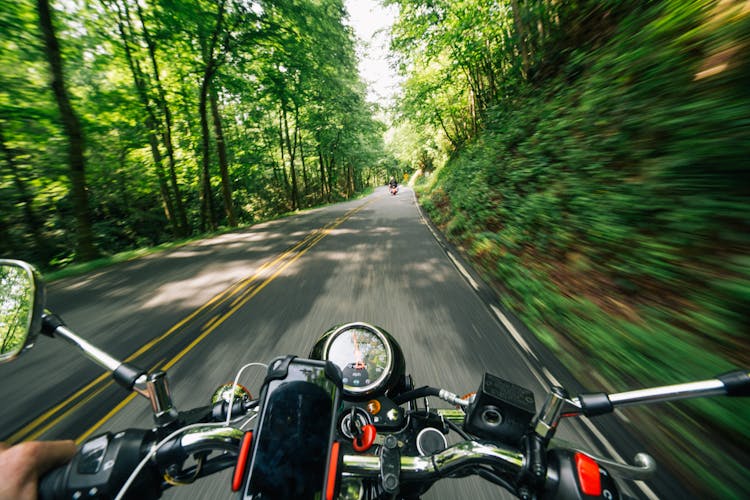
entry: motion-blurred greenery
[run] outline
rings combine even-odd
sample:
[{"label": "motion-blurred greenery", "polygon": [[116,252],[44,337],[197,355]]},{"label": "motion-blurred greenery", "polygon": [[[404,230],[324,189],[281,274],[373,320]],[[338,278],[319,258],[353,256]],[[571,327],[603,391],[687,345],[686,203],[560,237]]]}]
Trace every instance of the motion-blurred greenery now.
[{"label": "motion-blurred greenery", "polygon": [[[749,206],[750,182],[750,9],[736,2],[668,2],[628,3],[629,7],[612,14],[611,32],[578,44],[558,57],[559,67],[547,77],[515,81],[512,92],[487,111],[485,127],[474,140],[451,152],[451,158],[419,186],[421,202],[435,222],[492,278],[506,303],[592,389],[620,390],[707,378],[737,366],[750,367],[749,321],[746,314],[750,307]],[[677,464],[681,478],[704,497],[741,498],[749,493],[750,405],[741,399],[716,398],[627,412],[664,457]]]}]

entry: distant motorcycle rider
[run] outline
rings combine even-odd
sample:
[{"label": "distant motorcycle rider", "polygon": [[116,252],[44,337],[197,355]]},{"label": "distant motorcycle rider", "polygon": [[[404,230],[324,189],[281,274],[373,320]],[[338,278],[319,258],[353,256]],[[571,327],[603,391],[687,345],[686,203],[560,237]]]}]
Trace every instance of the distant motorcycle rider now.
[{"label": "distant motorcycle rider", "polygon": [[389,183],[389,190],[392,194],[396,194],[398,188],[398,184],[395,178],[396,177],[391,176]]}]

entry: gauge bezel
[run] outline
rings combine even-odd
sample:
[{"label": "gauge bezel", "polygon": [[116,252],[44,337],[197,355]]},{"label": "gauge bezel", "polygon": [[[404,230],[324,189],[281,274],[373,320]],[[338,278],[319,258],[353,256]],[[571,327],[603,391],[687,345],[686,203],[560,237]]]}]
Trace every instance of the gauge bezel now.
[{"label": "gauge bezel", "polygon": [[386,349],[387,359],[386,365],[382,374],[374,381],[367,385],[360,387],[355,387],[343,384],[343,393],[355,396],[369,395],[385,389],[393,374],[394,368],[394,349],[387,335],[378,328],[366,323],[360,322],[354,322],[341,325],[335,329],[326,340],[323,349],[323,359],[330,361],[329,352],[331,344],[343,333],[348,330],[356,328],[363,329],[376,335]]}]

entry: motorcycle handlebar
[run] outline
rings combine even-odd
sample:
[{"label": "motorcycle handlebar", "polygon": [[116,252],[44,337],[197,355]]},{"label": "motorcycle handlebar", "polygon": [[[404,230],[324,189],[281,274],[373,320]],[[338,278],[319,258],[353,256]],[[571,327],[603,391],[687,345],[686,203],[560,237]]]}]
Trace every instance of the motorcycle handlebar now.
[{"label": "motorcycle handlebar", "polygon": [[[118,456],[111,468],[113,473],[122,479],[114,483],[107,481],[106,489],[113,496],[120,488],[114,484],[123,485],[130,474],[137,469],[154,479],[158,478],[152,466],[164,470],[173,465],[179,464],[192,454],[218,450],[234,455],[238,454],[244,431],[230,426],[205,424],[190,426],[160,445],[154,444],[141,449],[140,459],[151,464],[149,474],[135,466],[138,461],[130,452],[127,457]],[[431,482],[471,467],[489,465],[507,473],[511,477],[519,473],[525,464],[525,457],[521,452],[486,441],[462,441],[432,456],[400,456],[400,482]],[[89,483],[87,490],[97,487],[92,483],[75,476],[84,458],[79,450],[79,456],[70,463],[47,473],[39,483],[38,497],[43,500],[67,498],[75,485]],[[381,474],[381,460],[378,455],[343,455],[341,468],[343,477],[374,478]],[[131,430],[133,438],[131,443],[118,443],[116,447],[127,447],[135,451],[136,441],[143,436],[142,431]],[[224,462],[223,468],[231,467],[231,462]],[[110,454],[104,449],[103,455]],[[159,488],[155,483],[152,487]]]},{"label": "motorcycle handlebar", "polygon": [[[423,481],[427,482],[451,475],[465,468],[486,465],[497,467],[511,475],[517,475],[525,465],[525,457],[521,452],[500,446],[494,443],[483,441],[463,441],[433,455],[427,456],[400,456],[400,463],[401,471],[400,480],[405,482],[416,481]],[[344,476],[363,478],[370,478],[377,477],[381,472],[381,461],[379,456],[371,455],[343,455],[343,461],[342,472]]]},{"label": "motorcycle handlebar", "polygon": [[67,476],[68,466],[63,466],[54,469],[46,474],[40,479],[38,487],[38,498],[42,500],[55,500],[62,499],[67,489],[66,485],[67,481]]},{"label": "motorcycle handlebar", "polygon": [[[426,456],[402,456],[400,459],[401,481],[428,481],[448,476],[464,468],[480,465],[488,465],[499,468],[511,475],[517,475],[525,465],[525,458],[522,452],[487,441],[478,440],[459,442],[434,455]],[[189,429],[155,454],[154,461],[165,466],[178,456],[184,457],[200,452],[214,450],[222,450],[237,453],[245,431],[232,427],[208,425]],[[377,477],[381,472],[381,461],[378,455],[348,455],[344,454],[342,461],[342,473],[346,476],[364,478]]]},{"label": "motorcycle handlebar", "polygon": [[[426,456],[400,456],[401,481],[428,481],[448,476],[462,469],[479,465],[487,465],[499,468],[510,475],[517,475],[527,462],[522,452],[487,441],[478,440],[459,442],[434,455]],[[178,447],[184,456],[199,452],[219,449],[232,452],[238,452],[244,431],[231,427],[206,426],[193,428],[174,440],[169,448]],[[363,478],[377,477],[381,472],[381,461],[378,455],[345,455],[342,460],[342,472],[344,476]],[[168,450],[164,452],[157,452],[155,458],[156,463],[166,464],[173,452]]]}]

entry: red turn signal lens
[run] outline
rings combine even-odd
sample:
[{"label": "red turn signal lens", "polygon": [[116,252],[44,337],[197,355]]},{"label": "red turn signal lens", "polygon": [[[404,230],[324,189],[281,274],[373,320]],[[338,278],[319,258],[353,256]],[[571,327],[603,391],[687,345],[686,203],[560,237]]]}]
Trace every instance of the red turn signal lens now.
[{"label": "red turn signal lens", "polygon": [[590,457],[581,453],[575,453],[575,462],[582,493],[586,495],[599,497],[602,493],[601,478],[598,464]]},{"label": "red turn signal lens", "polygon": [[234,471],[232,483],[232,491],[237,492],[241,488],[244,477],[248,459],[250,447],[252,440],[252,431],[247,431],[243,437],[240,447],[240,451]]}]

